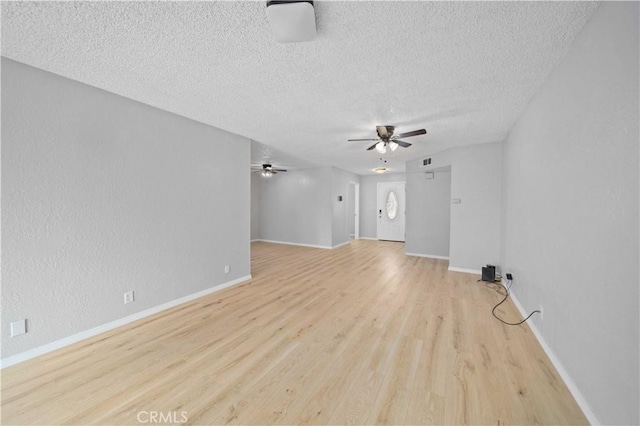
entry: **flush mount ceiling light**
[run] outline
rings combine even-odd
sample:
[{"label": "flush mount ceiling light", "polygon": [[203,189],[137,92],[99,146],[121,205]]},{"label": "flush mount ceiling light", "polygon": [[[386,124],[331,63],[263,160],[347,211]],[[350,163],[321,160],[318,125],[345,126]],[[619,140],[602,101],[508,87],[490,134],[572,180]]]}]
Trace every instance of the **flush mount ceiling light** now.
[{"label": "flush mount ceiling light", "polygon": [[389,170],[385,167],[380,167],[373,169],[373,171],[378,174],[381,174],[386,172]]},{"label": "flush mount ceiling light", "polygon": [[315,12],[314,11],[313,1],[305,1],[295,0],[289,1],[279,0],[267,1],[267,18],[271,26],[274,37],[278,42],[285,43],[308,41],[312,40],[316,34]]}]

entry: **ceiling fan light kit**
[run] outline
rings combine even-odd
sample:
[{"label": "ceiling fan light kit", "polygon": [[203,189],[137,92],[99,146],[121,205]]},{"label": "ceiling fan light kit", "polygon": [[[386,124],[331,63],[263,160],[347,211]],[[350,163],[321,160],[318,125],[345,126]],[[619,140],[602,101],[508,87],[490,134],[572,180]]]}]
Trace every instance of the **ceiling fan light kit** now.
[{"label": "ceiling fan light kit", "polygon": [[[394,126],[376,126],[376,130],[378,135],[378,139],[350,139],[347,141],[375,141],[375,143],[367,148],[367,150],[373,150],[374,148],[381,154],[387,153],[387,148],[389,148],[393,153],[399,146],[405,148],[411,147],[409,146],[413,145],[399,139],[404,138],[422,135],[427,133],[425,129],[421,129],[403,133],[396,135],[394,134],[395,128]],[[387,170],[378,171],[380,168],[372,170],[377,173],[383,173]]]},{"label": "ceiling fan light kit", "polygon": [[262,164],[261,168],[254,169],[253,173],[259,173],[265,178],[269,178],[275,174],[279,172],[287,172],[287,170],[285,169],[274,168],[271,164],[265,163],[266,164]]},{"label": "ceiling fan light kit", "polygon": [[266,15],[271,27],[274,38],[281,43],[288,43],[309,41],[314,39],[316,35],[315,13],[314,8],[313,1],[292,0],[292,1],[275,0],[267,2]]}]

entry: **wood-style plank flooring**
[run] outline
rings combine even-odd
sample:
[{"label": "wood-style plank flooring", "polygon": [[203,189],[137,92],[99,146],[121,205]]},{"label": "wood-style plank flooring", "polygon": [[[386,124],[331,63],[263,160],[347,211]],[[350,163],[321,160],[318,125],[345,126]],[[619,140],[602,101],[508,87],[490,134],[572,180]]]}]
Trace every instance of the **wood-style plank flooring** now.
[{"label": "wood-style plank flooring", "polygon": [[[151,411],[168,423],[188,419],[188,424],[560,424],[587,424],[585,417],[527,326],[508,327],[491,317],[491,307],[503,297],[468,274],[447,272],[447,261],[405,256],[402,243],[359,240],[333,251],[264,243],[252,243],[252,280],[196,300],[2,371],[2,424],[139,424],[150,420]],[[510,320],[522,319],[510,300],[499,313]]]}]

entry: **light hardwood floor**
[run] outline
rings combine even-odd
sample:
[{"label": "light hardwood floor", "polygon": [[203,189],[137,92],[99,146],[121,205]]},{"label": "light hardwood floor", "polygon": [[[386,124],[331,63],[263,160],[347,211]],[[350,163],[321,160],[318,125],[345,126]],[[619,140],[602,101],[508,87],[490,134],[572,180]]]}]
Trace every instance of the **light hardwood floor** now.
[{"label": "light hardwood floor", "polygon": [[[252,243],[252,281],[215,293],[2,371],[2,424],[134,424],[149,420],[149,412],[160,412],[180,422],[183,411],[190,424],[584,424],[588,423],[527,325],[508,327],[491,317],[491,309],[502,297],[469,274],[447,272],[447,261],[404,256],[404,244],[361,240],[332,251],[264,243]],[[511,301],[499,312],[509,320],[521,319]]]}]

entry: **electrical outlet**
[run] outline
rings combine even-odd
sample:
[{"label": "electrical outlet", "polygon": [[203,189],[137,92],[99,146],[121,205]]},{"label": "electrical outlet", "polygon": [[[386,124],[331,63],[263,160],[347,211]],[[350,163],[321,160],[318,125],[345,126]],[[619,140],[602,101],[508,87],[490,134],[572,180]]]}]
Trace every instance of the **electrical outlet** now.
[{"label": "electrical outlet", "polygon": [[11,333],[11,337],[15,337],[19,335],[25,334],[27,333],[26,324],[26,319],[22,319],[24,320],[15,321],[10,323]]},{"label": "electrical outlet", "polygon": [[230,271],[230,267],[229,265],[225,265],[224,272],[225,270],[225,274],[228,274]]},{"label": "electrical outlet", "polygon": [[540,319],[543,320],[544,318],[544,309],[542,305],[541,304],[538,308],[538,310],[540,313]]},{"label": "electrical outlet", "polygon": [[134,291],[129,291],[124,293],[124,304],[128,304],[134,302]]}]

